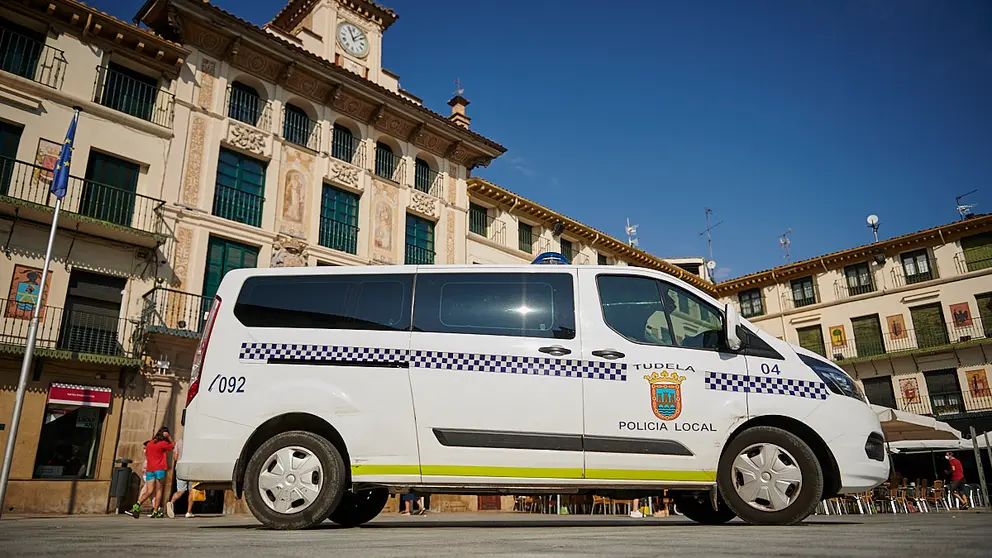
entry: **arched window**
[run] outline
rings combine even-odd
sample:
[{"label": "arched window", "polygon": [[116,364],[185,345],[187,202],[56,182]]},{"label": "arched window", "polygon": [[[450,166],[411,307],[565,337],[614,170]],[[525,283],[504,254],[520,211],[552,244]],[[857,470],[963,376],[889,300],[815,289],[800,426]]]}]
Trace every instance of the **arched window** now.
[{"label": "arched window", "polygon": [[257,126],[261,117],[262,102],[258,93],[254,88],[236,81],[230,85],[228,104],[228,116],[233,119],[249,124],[253,126]]},{"label": "arched window", "polygon": [[415,161],[415,176],[414,185],[415,189],[433,195],[438,195],[434,187],[438,176],[438,172],[432,169],[428,162],[418,157]]},{"label": "arched window", "polygon": [[291,104],[286,104],[285,109],[283,135],[287,141],[303,146],[312,148],[311,141],[315,124],[303,109]]},{"label": "arched window", "polygon": [[392,149],[388,144],[381,142],[376,142],[375,165],[375,172],[377,176],[393,181],[398,159]]},{"label": "arched window", "polygon": [[340,124],[334,124],[332,136],[332,145],[331,154],[334,158],[348,162],[353,163],[358,141],[350,129]]}]

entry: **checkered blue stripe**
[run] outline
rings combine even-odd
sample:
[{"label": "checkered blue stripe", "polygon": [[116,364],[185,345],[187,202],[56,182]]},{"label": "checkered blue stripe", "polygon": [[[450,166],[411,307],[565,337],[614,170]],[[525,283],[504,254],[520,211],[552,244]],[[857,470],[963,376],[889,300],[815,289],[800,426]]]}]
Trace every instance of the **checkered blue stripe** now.
[{"label": "checkered blue stripe", "polygon": [[420,368],[481,372],[597,379],[619,381],[626,381],[626,365],[621,363],[599,362],[541,357],[424,351],[416,350],[411,353],[411,365]]},{"label": "checkered blue stripe", "polygon": [[615,381],[626,381],[626,363],[600,362],[542,357],[483,354],[396,349],[295,344],[249,343],[241,344],[240,359],[250,361],[266,361],[271,358],[284,359],[326,361],[347,361],[352,360],[368,362],[399,363],[409,363],[412,367],[444,370],[595,379]]},{"label": "checkered blue stripe", "polygon": [[750,393],[784,395],[815,399],[826,399],[828,395],[827,386],[821,382],[766,376],[754,377],[729,373],[706,372],[705,381],[706,388],[711,390]]},{"label": "checkered blue stripe", "polygon": [[322,345],[298,344],[249,343],[242,343],[240,355],[240,360],[259,360],[264,361],[272,358],[323,361],[342,361],[357,360],[369,362],[386,362],[391,363],[406,362],[408,351],[404,349],[334,346]]}]

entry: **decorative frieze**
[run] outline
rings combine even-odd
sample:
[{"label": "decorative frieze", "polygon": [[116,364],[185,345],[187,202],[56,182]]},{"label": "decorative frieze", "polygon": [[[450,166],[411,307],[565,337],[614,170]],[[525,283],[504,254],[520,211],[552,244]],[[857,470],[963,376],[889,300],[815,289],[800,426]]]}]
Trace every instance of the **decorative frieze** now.
[{"label": "decorative frieze", "polygon": [[261,155],[265,155],[266,141],[267,134],[259,130],[243,125],[231,121],[229,127],[226,141],[232,145],[247,151]]},{"label": "decorative frieze", "polygon": [[413,211],[428,217],[436,218],[438,215],[437,203],[435,198],[421,192],[415,190],[411,192],[411,198],[410,209]]},{"label": "decorative frieze", "polygon": [[333,161],[330,165],[329,178],[342,184],[357,189],[361,187],[361,180],[362,170],[346,163],[337,161]]}]

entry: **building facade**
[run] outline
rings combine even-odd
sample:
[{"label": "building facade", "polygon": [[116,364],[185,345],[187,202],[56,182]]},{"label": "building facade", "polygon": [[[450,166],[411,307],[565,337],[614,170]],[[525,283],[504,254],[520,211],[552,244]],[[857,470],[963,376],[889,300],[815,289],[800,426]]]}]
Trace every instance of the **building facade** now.
[{"label": "building facade", "polygon": [[736,305],[744,316],[769,333],[832,359],[861,383],[872,403],[939,418],[966,432],[973,425],[979,433],[992,428],[992,389],[989,384],[992,364],[992,215],[984,215],[722,282],[715,287],[724,301]]}]

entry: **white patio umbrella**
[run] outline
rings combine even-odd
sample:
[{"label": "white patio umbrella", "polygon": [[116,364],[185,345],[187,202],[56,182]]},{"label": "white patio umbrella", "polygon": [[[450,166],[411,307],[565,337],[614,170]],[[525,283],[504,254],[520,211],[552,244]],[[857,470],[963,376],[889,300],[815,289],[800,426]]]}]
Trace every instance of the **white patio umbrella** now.
[{"label": "white patio umbrella", "polygon": [[955,429],[948,424],[930,417],[925,416],[876,405],[871,406],[879,417],[885,439],[890,445],[894,442],[917,440],[961,440],[961,432]]}]

